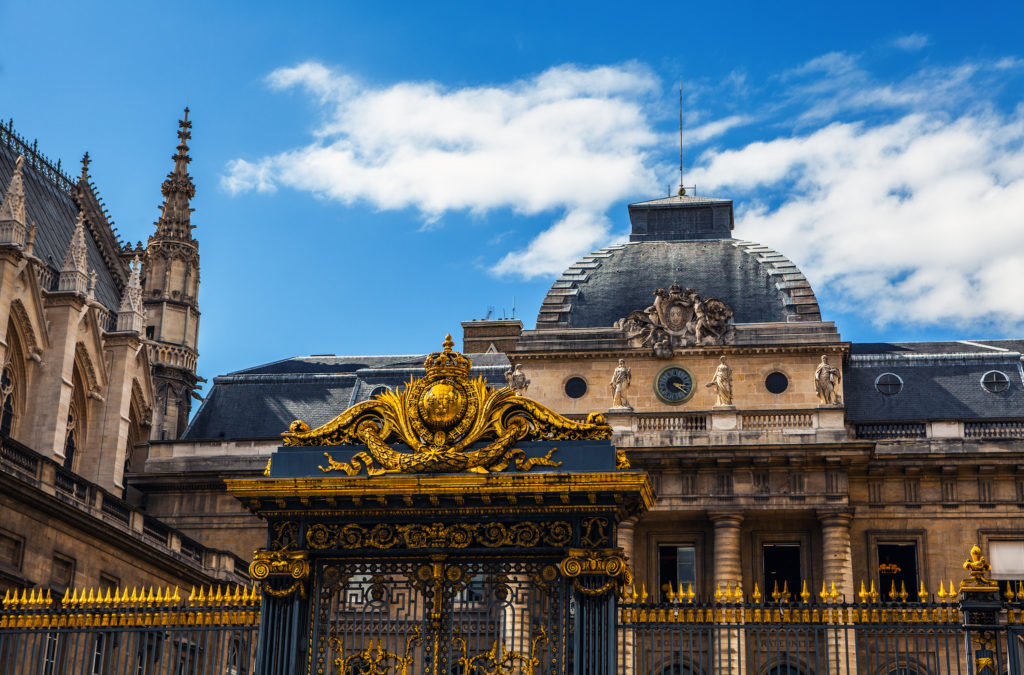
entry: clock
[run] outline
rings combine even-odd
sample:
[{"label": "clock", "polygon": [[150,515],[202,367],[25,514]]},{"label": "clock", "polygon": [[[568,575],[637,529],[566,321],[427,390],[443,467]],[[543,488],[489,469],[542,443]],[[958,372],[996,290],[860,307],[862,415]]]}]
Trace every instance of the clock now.
[{"label": "clock", "polygon": [[654,389],[657,396],[662,402],[672,405],[682,404],[691,398],[694,392],[694,379],[692,373],[685,367],[676,365],[663,368],[657,375],[654,382]]}]

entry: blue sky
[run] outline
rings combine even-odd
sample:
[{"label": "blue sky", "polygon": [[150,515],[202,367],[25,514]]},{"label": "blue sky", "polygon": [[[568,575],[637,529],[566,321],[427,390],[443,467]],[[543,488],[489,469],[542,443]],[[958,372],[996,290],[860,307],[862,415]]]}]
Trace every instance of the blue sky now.
[{"label": "blue sky", "polygon": [[160,183],[171,165],[176,120],[186,102],[192,107],[196,234],[202,259],[200,373],[206,377],[297,354],[419,353],[435,348],[446,331],[460,335],[459,321],[512,311],[531,329],[541,299],[556,274],[578,255],[622,238],[628,230],[626,203],[663,195],[677,180],[677,88],[683,80],[686,183],[736,201],[736,236],[775,246],[797,262],[814,283],[824,313],[849,341],[1020,337],[1024,328],[1024,4],[994,1],[969,10],[963,3],[646,3],[642,9],[601,3],[1,3],[0,115],[77,174],[77,160],[88,149],[95,181],[125,239],[145,241],[158,214]]}]

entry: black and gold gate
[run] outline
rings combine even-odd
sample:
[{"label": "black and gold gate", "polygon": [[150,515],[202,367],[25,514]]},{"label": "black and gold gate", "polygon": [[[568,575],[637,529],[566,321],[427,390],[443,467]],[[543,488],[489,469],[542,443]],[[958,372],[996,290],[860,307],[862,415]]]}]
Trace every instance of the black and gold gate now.
[{"label": "black and gold gate", "polygon": [[481,378],[469,379],[470,360],[454,351],[449,337],[443,350],[426,357],[426,377],[411,380],[404,390],[356,405],[316,430],[298,421],[284,434],[285,444],[273,456],[262,479],[229,481],[229,490],[269,522],[267,548],[257,552],[250,571],[264,589],[256,672],[263,674],[412,675],[560,675],[570,672],[611,675],[615,667],[615,597],[631,575],[616,542],[616,524],[648,507],[653,499],[647,475],[629,469],[609,442],[610,430],[599,414],[577,423],[507,389],[491,389]]}]

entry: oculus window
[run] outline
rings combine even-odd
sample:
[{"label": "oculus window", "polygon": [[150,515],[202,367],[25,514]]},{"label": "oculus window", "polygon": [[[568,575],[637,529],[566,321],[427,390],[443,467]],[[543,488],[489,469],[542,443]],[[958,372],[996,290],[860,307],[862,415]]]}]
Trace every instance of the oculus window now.
[{"label": "oculus window", "polygon": [[786,375],[780,372],[773,372],[766,377],[765,382],[765,387],[770,393],[777,394],[783,393],[788,387],[788,379]]},{"label": "oculus window", "polygon": [[899,394],[902,390],[903,386],[903,380],[896,374],[887,372],[880,375],[875,381],[875,387],[878,392],[888,396]]},{"label": "oculus window", "polygon": [[582,397],[586,394],[588,387],[586,381],[580,377],[573,377],[566,381],[564,388],[565,393],[569,398],[578,399]]},{"label": "oculus window", "polygon": [[1009,387],[1009,378],[1004,372],[994,370],[985,373],[982,378],[981,383],[984,389],[992,393],[1000,393],[1006,391]]}]

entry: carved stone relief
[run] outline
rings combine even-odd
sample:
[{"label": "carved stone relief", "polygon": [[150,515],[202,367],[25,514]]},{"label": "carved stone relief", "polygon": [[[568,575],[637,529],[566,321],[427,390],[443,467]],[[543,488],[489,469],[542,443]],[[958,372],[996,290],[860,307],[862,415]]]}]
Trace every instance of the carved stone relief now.
[{"label": "carved stone relief", "polygon": [[731,322],[733,310],[722,301],[714,298],[703,298],[692,288],[683,289],[678,283],[673,283],[667,292],[663,287],[654,291],[655,299],[654,304],[642,310],[635,310],[625,317],[615,322],[615,327],[623,332],[631,347],[649,347],[657,358],[671,358],[675,347],[733,344],[734,340],[734,330]]}]

